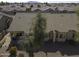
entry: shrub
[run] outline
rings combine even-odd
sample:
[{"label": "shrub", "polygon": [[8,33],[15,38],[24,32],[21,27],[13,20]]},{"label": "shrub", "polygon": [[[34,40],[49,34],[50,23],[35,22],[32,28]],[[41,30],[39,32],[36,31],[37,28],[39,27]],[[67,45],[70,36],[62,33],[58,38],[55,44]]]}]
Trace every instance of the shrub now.
[{"label": "shrub", "polygon": [[10,52],[10,57],[16,57],[17,53],[17,48],[15,47],[11,47]]}]

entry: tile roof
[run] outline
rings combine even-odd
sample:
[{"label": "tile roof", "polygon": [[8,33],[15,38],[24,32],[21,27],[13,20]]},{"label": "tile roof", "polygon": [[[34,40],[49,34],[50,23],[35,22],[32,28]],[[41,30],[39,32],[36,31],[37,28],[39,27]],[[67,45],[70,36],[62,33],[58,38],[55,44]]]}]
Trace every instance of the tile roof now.
[{"label": "tile roof", "polygon": [[[77,26],[78,22],[77,15],[75,13],[71,14],[63,14],[65,13],[61,14],[53,14],[47,13],[43,13],[43,15],[47,20],[47,29],[46,30],[47,32],[53,30],[57,30],[61,32],[67,32],[69,30],[74,30],[78,31]],[[29,33],[30,28],[34,27],[33,26],[33,24],[35,20],[34,19],[36,15],[36,13],[17,13],[14,18],[8,30],[9,31],[23,31],[27,33]]]}]

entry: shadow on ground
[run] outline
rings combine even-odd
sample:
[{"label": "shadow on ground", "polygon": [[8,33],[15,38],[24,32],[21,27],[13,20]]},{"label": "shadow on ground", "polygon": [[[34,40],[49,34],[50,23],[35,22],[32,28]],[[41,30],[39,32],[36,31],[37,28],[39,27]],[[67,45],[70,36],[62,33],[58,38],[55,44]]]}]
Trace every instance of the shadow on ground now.
[{"label": "shadow on ground", "polygon": [[58,51],[60,52],[62,56],[67,55],[68,56],[79,55],[79,44],[70,44],[66,42],[60,42],[52,43],[52,41],[48,42],[50,41],[48,41],[44,43],[44,46],[39,50],[46,52],[44,53],[51,52],[53,53],[54,51],[54,53]]}]

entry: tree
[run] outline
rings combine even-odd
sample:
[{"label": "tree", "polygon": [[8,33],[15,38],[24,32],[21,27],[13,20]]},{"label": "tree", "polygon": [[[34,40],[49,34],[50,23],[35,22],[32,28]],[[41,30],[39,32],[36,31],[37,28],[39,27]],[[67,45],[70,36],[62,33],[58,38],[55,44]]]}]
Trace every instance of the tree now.
[{"label": "tree", "polygon": [[9,2],[5,2],[5,5],[9,5],[10,3]]},{"label": "tree", "polygon": [[2,1],[1,0],[0,5],[4,5],[6,4]]},{"label": "tree", "polygon": [[[79,32],[76,32],[75,40],[76,38],[76,40],[74,41],[79,42]],[[79,20],[79,9],[78,9],[75,11],[78,17],[78,22]],[[78,29],[79,31],[79,24],[77,24]]]},{"label": "tree", "polygon": [[26,8],[26,12],[31,12],[31,8]]},{"label": "tree", "polygon": [[41,5],[37,5],[38,8],[41,8]]},{"label": "tree", "polygon": [[35,26],[34,24],[33,32],[34,38],[33,42],[35,46],[36,47],[40,48],[42,46],[45,36],[46,31],[45,33],[46,27],[46,19],[43,17],[42,17],[41,13],[38,13],[36,17]]},{"label": "tree", "polygon": [[79,10],[78,9],[74,12],[76,12],[77,16],[79,16]]},{"label": "tree", "polygon": [[47,4],[45,5],[51,7],[51,5],[50,4],[46,2],[45,4]]},{"label": "tree", "polygon": [[22,2],[21,7],[24,7],[24,4]]},{"label": "tree", "polygon": [[31,5],[30,8],[33,8],[33,5]]},{"label": "tree", "polygon": [[35,24],[32,24],[35,26],[32,26],[33,28],[32,27],[33,31],[32,32],[30,31],[33,35],[31,35],[28,37],[28,41],[29,41],[26,45],[26,52],[28,52],[29,56],[30,57],[34,57],[34,56],[33,52],[34,54],[34,49],[37,49],[35,51],[37,51],[38,48],[39,49],[41,47],[44,40],[46,33],[45,35],[46,23],[46,19],[42,17],[41,13],[38,13],[35,19]]}]

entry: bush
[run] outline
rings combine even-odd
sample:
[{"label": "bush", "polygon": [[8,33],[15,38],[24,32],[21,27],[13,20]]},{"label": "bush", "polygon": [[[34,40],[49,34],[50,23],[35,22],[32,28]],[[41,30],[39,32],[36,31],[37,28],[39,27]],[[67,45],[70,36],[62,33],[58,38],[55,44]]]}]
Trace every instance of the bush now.
[{"label": "bush", "polygon": [[11,47],[10,52],[10,57],[16,57],[17,53],[17,48],[15,47]]}]

